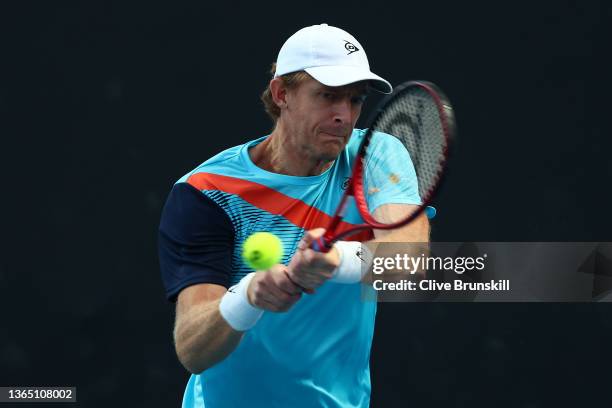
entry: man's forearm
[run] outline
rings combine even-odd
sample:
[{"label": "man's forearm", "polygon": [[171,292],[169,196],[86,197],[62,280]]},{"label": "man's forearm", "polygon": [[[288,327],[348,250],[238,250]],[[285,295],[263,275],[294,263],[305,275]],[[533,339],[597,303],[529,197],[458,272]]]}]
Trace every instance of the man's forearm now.
[{"label": "man's forearm", "polygon": [[[403,253],[413,257],[418,257],[429,253],[430,229],[430,224],[426,215],[423,213],[407,225],[401,228],[393,230],[375,230],[375,239],[369,242],[415,243],[411,245],[407,245],[403,246]],[[414,279],[421,279],[425,277],[426,272],[424,268],[419,268],[414,274],[407,276],[403,271],[389,272],[385,275],[385,279],[390,282],[402,280],[407,278]],[[398,248],[397,245],[386,246],[376,246],[376,257],[391,258],[396,256]],[[363,277],[362,282],[371,283],[372,277],[366,273]]]},{"label": "man's forearm", "polygon": [[182,364],[192,373],[199,373],[219,362],[229,355],[238,345],[243,333],[232,329],[220,314],[219,309],[220,298],[194,307],[186,314],[176,322],[174,333],[175,346],[178,357]]},{"label": "man's forearm", "polygon": [[375,238],[372,242],[420,242],[424,243],[429,242],[430,228],[429,220],[425,214],[422,214],[409,224],[401,228],[393,230],[375,230]]}]

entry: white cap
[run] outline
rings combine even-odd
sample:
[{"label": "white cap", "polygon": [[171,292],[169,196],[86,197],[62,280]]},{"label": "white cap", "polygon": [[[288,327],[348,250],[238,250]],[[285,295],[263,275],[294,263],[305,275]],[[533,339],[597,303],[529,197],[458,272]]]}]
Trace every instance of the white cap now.
[{"label": "white cap", "polygon": [[383,93],[391,93],[392,87],[388,81],[371,72],[365,51],[359,42],[351,35],[342,29],[325,24],[321,24],[303,28],[291,36],[282,46],[277,59],[275,77],[298,71],[305,71],[322,84],[329,86],[341,86],[364,80],[370,80],[373,88]]}]

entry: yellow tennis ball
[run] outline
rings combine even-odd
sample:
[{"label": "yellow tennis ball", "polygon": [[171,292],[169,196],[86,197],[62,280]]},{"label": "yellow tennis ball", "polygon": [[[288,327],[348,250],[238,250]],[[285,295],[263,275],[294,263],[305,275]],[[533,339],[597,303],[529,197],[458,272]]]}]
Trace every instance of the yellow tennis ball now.
[{"label": "yellow tennis ball", "polygon": [[266,270],[279,263],[283,256],[283,248],[282,243],[276,235],[266,232],[257,232],[248,237],[243,244],[242,256],[245,263],[254,270]]}]

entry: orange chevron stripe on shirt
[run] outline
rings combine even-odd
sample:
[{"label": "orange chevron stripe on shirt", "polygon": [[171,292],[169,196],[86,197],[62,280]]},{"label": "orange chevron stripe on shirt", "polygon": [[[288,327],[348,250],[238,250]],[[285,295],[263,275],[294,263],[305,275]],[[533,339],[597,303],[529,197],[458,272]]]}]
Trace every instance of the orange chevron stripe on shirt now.
[{"label": "orange chevron stripe on shirt", "polygon": [[[199,190],[216,190],[237,195],[254,206],[270,213],[283,216],[295,225],[306,230],[322,227],[327,227],[332,220],[331,216],[318,209],[307,204],[302,201],[286,195],[264,185],[238,178],[205,172],[201,172],[191,175],[186,182]],[[367,230],[351,235],[351,239],[362,241],[371,239],[372,232]],[[337,228],[338,232],[345,231],[357,225],[342,221]]]}]

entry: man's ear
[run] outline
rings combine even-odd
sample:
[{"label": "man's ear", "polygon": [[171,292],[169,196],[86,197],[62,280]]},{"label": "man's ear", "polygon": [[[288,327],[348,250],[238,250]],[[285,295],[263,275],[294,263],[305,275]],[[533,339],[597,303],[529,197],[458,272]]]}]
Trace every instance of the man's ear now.
[{"label": "man's ear", "polygon": [[275,104],[281,109],[285,108],[287,105],[287,90],[283,83],[282,78],[275,78],[270,81],[269,86],[272,98]]}]

